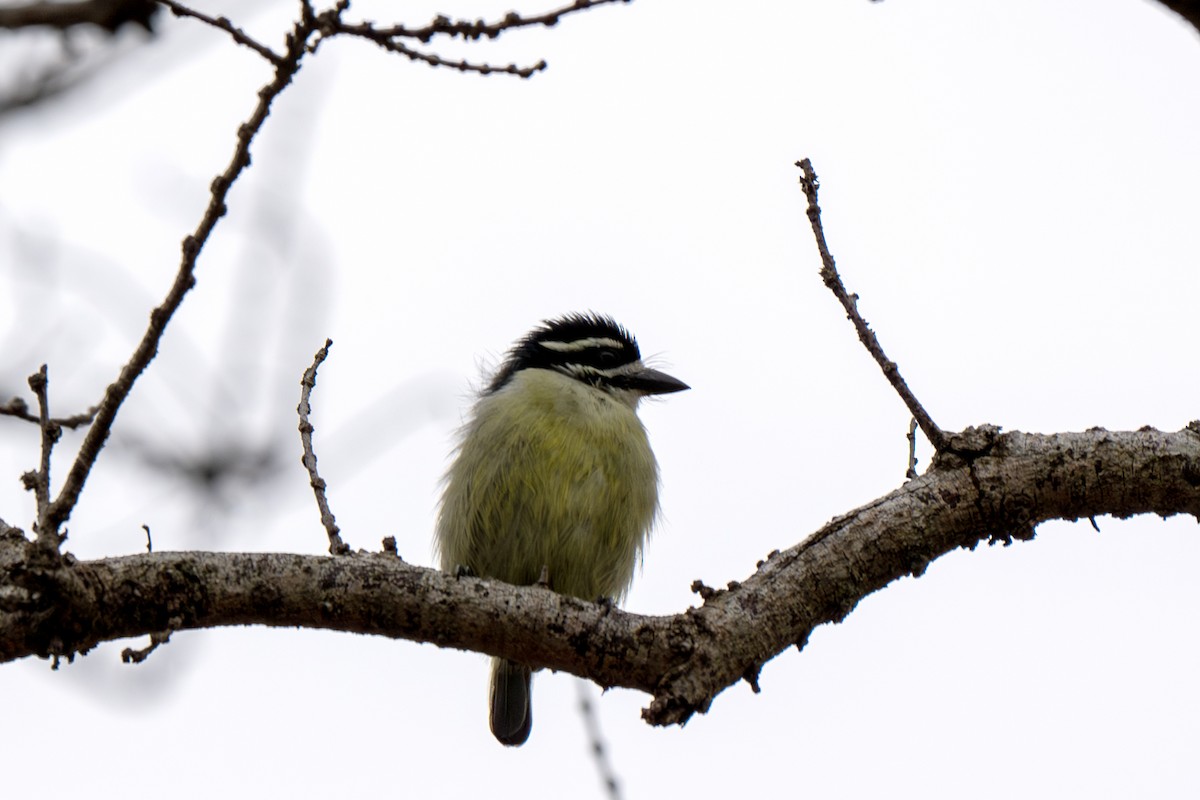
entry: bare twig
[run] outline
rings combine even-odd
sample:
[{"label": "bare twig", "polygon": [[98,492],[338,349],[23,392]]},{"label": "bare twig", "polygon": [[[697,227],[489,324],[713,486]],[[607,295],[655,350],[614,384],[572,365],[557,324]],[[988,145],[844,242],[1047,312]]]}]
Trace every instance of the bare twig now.
[{"label": "bare twig", "polygon": [[41,433],[41,458],[39,468],[39,477],[34,491],[37,499],[39,522],[44,520],[50,500],[50,464],[52,450],[61,433],[50,425],[49,416],[48,385],[48,367],[43,363],[38,372],[29,377],[28,382],[38,401],[38,420]]},{"label": "bare twig", "polygon": [[30,27],[50,27],[64,30],[81,24],[92,24],[114,33],[126,23],[134,23],[150,31],[157,8],[153,0],[78,0],[74,2],[32,2],[22,5],[0,8],[0,28],[11,29]]},{"label": "bare twig", "polygon": [[121,651],[121,662],[128,664],[138,664],[143,662],[160,646],[169,642],[174,626],[182,624],[181,620],[172,618],[173,628],[163,631],[150,634],[150,643],[147,647],[139,649],[126,648]]},{"label": "bare twig", "polygon": [[515,64],[500,66],[487,63],[474,63],[463,60],[447,60],[435,54],[420,51],[388,38],[367,37],[386,50],[401,54],[414,61],[420,61],[435,67],[447,67],[463,72],[472,72],[483,75],[498,74],[511,74],[526,79],[547,68],[547,63],[542,60],[531,66],[519,67]]},{"label": "bare twig", "polygon": [[[44,519],[45,525],[56,531],[70,516],[98,455],[110,434],[117,414],[139,376],[153,359],[170,320],[195,282],[194,272],[197,259],[220,218],[226,213],[225,200],[232,185],[250,164],[249,147],[266,120],[274,99],[290,84],[305,54],[313,51],[321,38],[341,33],[367,37],[405,55],[432,65],[482,73],[499,72],[527,76],[545,67],[544,62],[529,68],[505,67],[450,61],[388,41],[390,37],[414,35],[409,29],[376,30],[372,25],[348,26],[340,20],[349,3],[341,0],[332,8],[317,14],[309,0],[301,1],[301,16],[286,39],[286,51],[282,56],[256,43],[224,18],[212,19],[172,1],[167,3],[173,12],[194,17],[230,33],[237,42],[256,50],[275,66],[275,77],[258,91],[258,103],[248,120],[239,127],[237,144],[227,169],[212,181],[209,204],[194,233],[184,238],[182,245],[183,255],[175,279],[162,304],[153,310],[147,331],[115,381],[108,387],[58,497],[49,503]],[[456,22],[439,17],[427,30],[429,38],[438,33],[469,38],[493,37],[505,30],[532,25],[554,25],[562,16],[617,0],[577,0],[572,5],[529,18],[512,13],[496,24]]]},{"label": "bare twig", "polygon": [[906,473],[906,478],[911,480],[918,476],[916,469],[917,462],[916,453],[916,437],[917,421],[914,416],[910,421],[907,437],[909,444],[909,448],[908,467]]},{"label": "bare twig", "polygon": [[48,367],[43,363],[38,372],[29,377],[28,382],[38,401],[38,421],[41,434],[41,447],[39,467],[35,472],[27,472],[22,477],[25,488],[34,492],[37,506],[37,541],[46,553],[56,553],[62,541],[58,535],[56,526],[49,525],[51,483],[50,468],[52,452],[61,435],[61,428],[50,418],[48,392]]},{"label": "bare twig", "polygon": [[157,0],[165,6],[177,17],[191,17],[227,33],[232,37],[234,41],[253,50],[279,68],[283,67],[285,63],[285,58],[246,34],[243,30],[233,25],[228,18],[223,16],[214,18],[172,0]]},{"label": "bare twig", "polygon": [[477,40],[481,38],[495,39],[507,31],[534,26],[554,27],[564,16],[602,5],[620,2],[628,3],[632,0],[577,0],[569,4],[541,14],[527,17],[515,12],[510,12],[501,20],[489,23],[482,20],[456,20],[440,15],[427,25],[419,28],[411,28],[401,25],[386,27],[376,27],[370,23],[339,26],[339,31],[368,38],[408,38],[427,43],[437,36],[460,37],[467,40]]},{"label": "bare twig", "polygon": [[580,715],[583,719],[590,750],[607,797],[613,800],[620,800],[622,795],[619,782],[608,755],[595,706],[591,698],[592,690],[590,682],[576,679]]},{"label": "bare twig", "polygon": [[319,475],[317,469],[317,460],[312,443],[312,435],[314,428],[309,419],[311,391],[315,388],[318,367],[325,359],[332,344],[331,340],[327,339],[324,346],[315,354],[314,361],[304,372],[301,383],[302,390],[297,412],[299,416],[299,429],[303,452],[302,462],[308,472],[321,517],[321,523],[325,527],[329,540],[329,552],[333,555],[342,555],[350,552],[350,547],[343,542],[325,493],[326,483]]},{"label": "bare twig", "polygon": [[[33,423],[40,423],[39,417],[31,413],[25,400],[19,397],[14,397],[7,403],[0,406],[0,416],[10,416]],[[65,418],[51,418],[51,422],[61,427],[74,430],[86,424],[90,424],[95,417],[98,407],[93,406],[88,411]]]},{"label": "bare twig", "polygon": [[89,430],[59,495],[50,505],[45,523],[55,530],[69,518],[99,453],[110,433],[118,412],[139,377],[156,354],[167,325],[186,295],[195,284],[194,272],[197,259],[218,221],[227,211],[225,201],[231,186],[250,164],[249,146],[269,115],[272,102],[291,82],[305,53],[305,43],[315,29],[314,21],[307,17],[295,25],[287,40],[288,52],[276,69],[274,78],[259,90],[257,104],[249,119],[239,127],[237,141],[231,161],[224,172],[213,179],[209,204],[194,233],[184,238],[182,245],[183,255],[174,282],[161,305],[152,311],[149,325],[133,354],[116,379],[108,388],[98,408],[95,422]]},{"label": "bare twig", "polygon": [[484,75],[507,74],[528,78],[548,67],[544,60],[530,66],[520,67],[511,63],[505,66],[446,59],[436,54],[422,51],[402,43],[400,39],[408,39],[427,44],[438,36],[476,41],[482,38],[494,39],[507,31],[534,26],[553,27],[564,16],[602,5],[631,0],[577,0],[569,5],[541,14],[527,17],[512,11],[502,19],[491,23],[481,20],[453,20],[444,16],[438,16],[428,25],[414,29],[403,25],[378,27],[371,23],[350,24],[342,22],[339,15],[323,20],[322,35],[329,36],[341,33],[365,38],[388,50],[435,67],[445,67]]},{"label": "bare twig", "polygon": [[949,438],[934,422],[902,378],[896,364],[887,357],[874,333],[857,310],[857,295],[849,294],[842,282],[827,244],[821,221],[821,213],[818,201],[819,181],[808,158],[795,163],[802,171],[800,182],[808,201],[807,213],[812,227],[822,261],[821,275],[824,282],[841,303],[855,327],[862,342],[878,363],[888,380],[904,402],[928,439],[939,453],[949,447]]}]

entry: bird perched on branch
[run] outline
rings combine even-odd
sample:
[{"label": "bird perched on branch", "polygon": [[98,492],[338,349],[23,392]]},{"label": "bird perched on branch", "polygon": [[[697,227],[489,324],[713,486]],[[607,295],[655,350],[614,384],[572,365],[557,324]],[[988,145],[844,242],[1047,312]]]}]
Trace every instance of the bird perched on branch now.
[{"label": "bird perched on branch", "polygon": [[[572,314],[541,324],[516,343],[473,406],[447,476],[435,534],[442,570],[459,570],[520,585],[535,584],[544,576],[552,590],[587,600],[620,599],[629,588],[645,540],[658,511],[658,468],[636,408],[642,397],[686,390],[688,386],[674,377],[644,365],[635,338],[610,317],[593,314]],[[493,660],[490,697],[490,729],[504,745],[523,745],[531,731],[531,667],[499,658]]]}]

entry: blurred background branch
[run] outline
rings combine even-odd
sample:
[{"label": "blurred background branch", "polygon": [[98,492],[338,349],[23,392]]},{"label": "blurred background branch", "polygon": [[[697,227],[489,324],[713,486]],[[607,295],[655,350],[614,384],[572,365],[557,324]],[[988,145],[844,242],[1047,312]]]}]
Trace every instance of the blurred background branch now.
[{"label": "blurred background branch", "polygon": [[38,2],[0,7],[0,28],[14,29],[37,27],[48,27],[62,30],[81,25],[93,25],[113,34],[126,25],[137,25],[148,31],[152,31],[154,18],[160,13],[162,7],[154,0],[81,0],[77,2]]}]

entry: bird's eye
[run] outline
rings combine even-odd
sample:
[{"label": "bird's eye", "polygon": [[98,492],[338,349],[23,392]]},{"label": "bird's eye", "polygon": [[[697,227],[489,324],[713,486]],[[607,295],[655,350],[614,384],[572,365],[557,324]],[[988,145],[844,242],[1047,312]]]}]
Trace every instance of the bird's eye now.
[{"label": "bird's eye", "polygon": [[604,349],[599,352],[598,359],[601,365],[612,365],[616,363],[618,359],[618,355],[615,351],[608,349]]}]

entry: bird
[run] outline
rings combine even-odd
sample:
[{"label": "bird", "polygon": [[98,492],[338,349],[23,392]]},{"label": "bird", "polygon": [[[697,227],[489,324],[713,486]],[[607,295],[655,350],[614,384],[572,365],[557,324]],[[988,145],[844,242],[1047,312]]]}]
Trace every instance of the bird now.
[{"label": "bird", "polygon": [[[556,592],[590,601],[619,602],[628,590],[650,530],[658,515],[658,466],[636,409],[641,398],[688,390],[689,386],[675,377],[644,365],[636,339],[611,317],[587,311],[544,321],[516,342],[471,406],[445,479],[436,525],[435,546],[443,571],[497,579],[516,585],[542,584]],[[505,659],[492,659],[489,724],[494,737],[506,746],[526,743],[532,729],[531,667]]]}]

